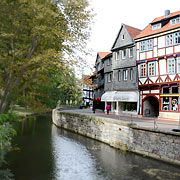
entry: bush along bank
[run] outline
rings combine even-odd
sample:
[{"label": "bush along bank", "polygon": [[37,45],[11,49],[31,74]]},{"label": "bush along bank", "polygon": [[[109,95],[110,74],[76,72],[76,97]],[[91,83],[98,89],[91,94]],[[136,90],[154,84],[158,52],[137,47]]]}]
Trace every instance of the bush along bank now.
[{"label": "bush along bank", "polygon": [[3,167],[6,162],[5,159],[6,154],[10,151],[12,150],[11,139],[12,141],[13,136],[17,135],[16,134],[16,131],[14,129],[12,125],[12,122],[16,121],[18,118],[18,116],[10,113],[11,114],[0,114],[0,179],[11,179],[12,175],[13,176],[11,172],[7,169],[4,169]]}]

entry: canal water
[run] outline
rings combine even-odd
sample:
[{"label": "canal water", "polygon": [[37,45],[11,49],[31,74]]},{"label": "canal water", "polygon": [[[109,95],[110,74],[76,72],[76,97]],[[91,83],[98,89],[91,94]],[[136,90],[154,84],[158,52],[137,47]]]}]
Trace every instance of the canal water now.
[{"label": "canal water", "polygon": [[175,166],[152,159],[131,153],[126,153],[115,149],[105,144],[99,142],[73,133],[56,127],[52,124],[51,117],[46,115],[46,116],[31,117],[22,122],[15,123],[15,126],[18,132],[18,136],[15,137],[13,143],[14,147],[14,151],[8,154],[8,158],[9,168],[14,175],[14,180],[180,180],[180,167]]}]

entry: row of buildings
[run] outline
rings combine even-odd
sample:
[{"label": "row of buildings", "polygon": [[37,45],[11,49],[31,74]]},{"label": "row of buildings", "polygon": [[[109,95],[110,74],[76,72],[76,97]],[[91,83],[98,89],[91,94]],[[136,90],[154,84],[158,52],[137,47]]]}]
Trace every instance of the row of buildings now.
[{"label": "row of buildings", "polygon": [[142,116],[156,116],[166,118],[179,119],[180,117],[180,70],[180,11],[170,13],[170,11],[166,10],[164,15],[155,19],[143,30],[138,29],[124,24],[122,24],[118,34],[111,49],[111,52],[98,52],[97,55],[95,65],[95,71],[91,77],[93,84],[93,88],[94,94],[91,100],[95,103],[97,108],[105,109],[107,104],[111,105],[111,113],[119,113],[132,114]]}]

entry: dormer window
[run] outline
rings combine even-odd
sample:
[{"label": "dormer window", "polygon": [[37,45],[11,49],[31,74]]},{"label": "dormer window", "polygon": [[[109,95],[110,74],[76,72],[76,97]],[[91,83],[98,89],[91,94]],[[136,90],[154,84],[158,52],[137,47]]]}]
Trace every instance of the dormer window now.
[{"label": "dormer window", "polygon": [[180,17],[177,17],[170,20],[170,25],[172,25],[179,24],[180,22]]},{"label": "dormer window", "polygon": [[161,23],[157,23],[157,24],[152,25],[151,30],[153,31],[161,28]]}]

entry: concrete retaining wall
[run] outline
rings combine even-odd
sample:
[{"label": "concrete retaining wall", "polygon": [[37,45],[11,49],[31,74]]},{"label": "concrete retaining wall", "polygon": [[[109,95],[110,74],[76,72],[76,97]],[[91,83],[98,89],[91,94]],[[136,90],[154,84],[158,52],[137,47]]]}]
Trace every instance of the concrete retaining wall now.
[{"label": "concrete retaining wall", "polygon": [[93,138],[108,144],[116,148],[129,151],[138,153],[143,155],[162,160],[168,162],[180,165],[180,135],[176,133],[170,133],[159,131],[143,128],[138,127],[134,124],[124,122],[117,120],[107,118],[76,114],[71,113],[61,112],[57,110],[53,110],[53,122],[56,126],[64,128],[83,135],[89,137]]}]

